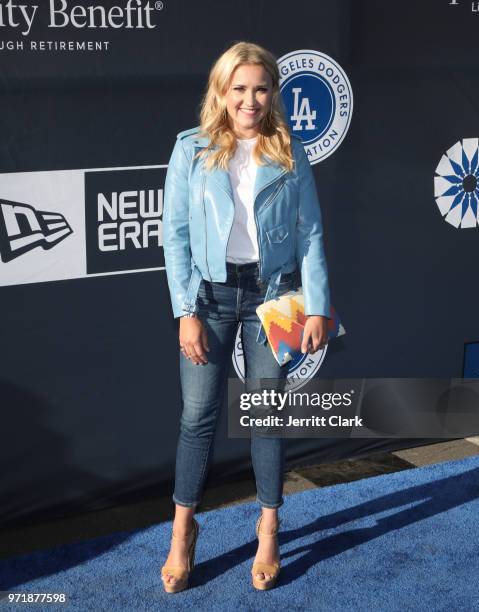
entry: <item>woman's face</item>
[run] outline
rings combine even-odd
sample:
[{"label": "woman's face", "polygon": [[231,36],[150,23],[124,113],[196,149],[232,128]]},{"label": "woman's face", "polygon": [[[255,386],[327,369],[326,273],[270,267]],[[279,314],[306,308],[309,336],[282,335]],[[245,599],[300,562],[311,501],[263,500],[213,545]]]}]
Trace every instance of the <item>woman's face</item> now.
[{"label": "woman's face", "polygon": [[272,78],[262,65],[250,64],[245,64],[237,67],[233,73],[229,87],[226,93],[226,102],[228,114],[232,128],[238,138],[252,138],[258,134],[261,121],[270,110],[272,95]]}]

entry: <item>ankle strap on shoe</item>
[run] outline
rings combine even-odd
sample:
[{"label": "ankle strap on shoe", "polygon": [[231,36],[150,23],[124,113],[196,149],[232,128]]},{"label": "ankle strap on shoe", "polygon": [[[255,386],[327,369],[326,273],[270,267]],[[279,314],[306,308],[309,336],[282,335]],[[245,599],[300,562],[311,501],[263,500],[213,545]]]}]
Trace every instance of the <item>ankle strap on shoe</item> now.
[{"label": "ankle strap on shoe", "polygon": [[178,541],[187,541],[193,533],[194,535],[198,528],[198,526],[197,522],[193,517],[192,521],[192,525],[190,530],[184,537],[176,536],[173,531],[172,534],[172,538]]},{"label": "ankle strap on shoe", "polygon": [[279,518],[277,524],[272,533],[267,533],[263,531],[260,530],[260,525],[263,517],[262,515],[258,518],[256,526],[256,531],[257,535],[261,534],[262,536],[271,537],[275,537],[278,533],[281,521]]}]

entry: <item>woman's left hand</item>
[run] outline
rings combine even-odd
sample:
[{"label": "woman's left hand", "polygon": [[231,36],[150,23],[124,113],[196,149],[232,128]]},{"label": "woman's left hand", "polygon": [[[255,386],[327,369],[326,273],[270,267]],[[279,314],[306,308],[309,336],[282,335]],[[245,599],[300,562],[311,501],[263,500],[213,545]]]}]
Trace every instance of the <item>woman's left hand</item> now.
[{"label": "woman's left hand", "polygon": [[328,341],[327,322],[328,318],[320,315],[311,315],[307,317],[304,329],[301,351],[303,353],[309,352],[310,354],[314,354],[319,349],[324,347]]}]

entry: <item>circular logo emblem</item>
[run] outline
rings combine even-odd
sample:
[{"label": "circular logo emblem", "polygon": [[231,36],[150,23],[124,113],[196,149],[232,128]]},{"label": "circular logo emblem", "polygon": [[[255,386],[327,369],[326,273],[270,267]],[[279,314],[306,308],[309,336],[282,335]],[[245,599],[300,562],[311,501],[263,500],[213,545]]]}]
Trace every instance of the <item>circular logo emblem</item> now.
[{"label": "circular logo emblem", "polygon": [[317,163],[328,157],[339,147],[349,128],[353,107],[353,98],[351,86],[345,72],[333,59],[321,52],[310,50],[301,50],[291,52],[279,58],[278,63],[280,74],[280,89],[287,117],[292,133],[301,138],[311,164]]},{"label": "circular logo emblem", "polygon": [[468,138],[458,142],[443,155],[436,169],[436,175],[434,179],[434,186],[436,203],[445,221],[457,228],[467,228],[476,227],[479,223],[479,213],[478,209],[479,195],[479,138]]},{"label": "circular logo emblem", "polygon": [[[295,389],[299,389],[307,383],[309,379],[313,377],[320,367],[325,357],[328,345],[326,344],[325,348],[318,350],[314,355],[304,354],[288,363],[289,367],[285,391],[291,391]],[[241,336],[241,324],[240,324],[236,335],[234,351],[232,357],[234,368],[239,378],[244,382],[245,378],[245,374],[244,359]]]}]

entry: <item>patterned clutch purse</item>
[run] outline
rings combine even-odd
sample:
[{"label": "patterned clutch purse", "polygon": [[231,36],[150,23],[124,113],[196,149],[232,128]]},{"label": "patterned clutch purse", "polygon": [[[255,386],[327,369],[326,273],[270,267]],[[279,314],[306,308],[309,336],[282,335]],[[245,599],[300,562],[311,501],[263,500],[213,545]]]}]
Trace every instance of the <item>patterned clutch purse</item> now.
[{"label": "patterned clutch purse", "polygon": [[[301,355],[301,346],[306,318],[304,311],[304,296],[300,287],[297,291],[291,291],[277,298],[272,299],[260,305],[256,310],[262,324],[274,357],[280,365],[284,365],[297,356]],[[328,321],[328,334],[330,339],[345,334],[345,330],[341,323],[335,310],[331,306],[330,311],[331,317]]]}]

